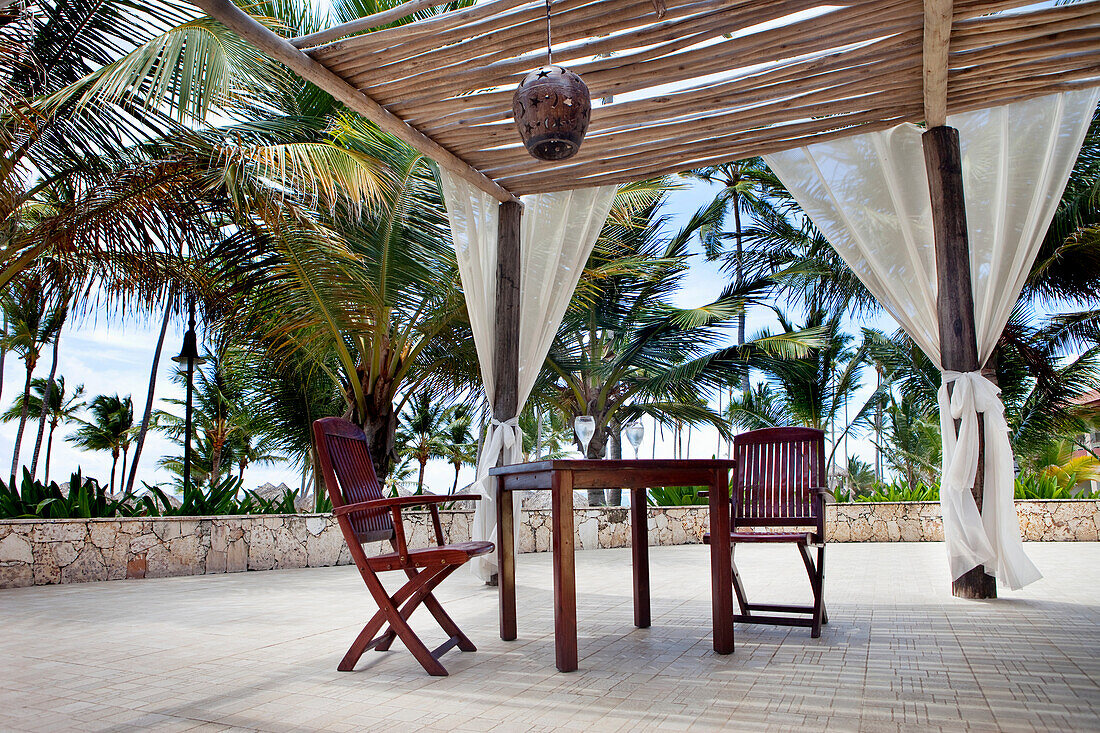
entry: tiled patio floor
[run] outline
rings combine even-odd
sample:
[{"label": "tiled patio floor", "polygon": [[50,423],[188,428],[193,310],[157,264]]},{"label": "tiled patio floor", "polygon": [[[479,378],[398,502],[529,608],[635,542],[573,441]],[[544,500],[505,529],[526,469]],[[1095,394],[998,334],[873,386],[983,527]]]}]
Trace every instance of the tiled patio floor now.
[{"label": "tiled patio floor", "polygon": [[[1028,544],[1046,579],[994,602],[966,602],[951,598],[940,544],[838,544],[830,547],[827,593],[831,622],[817,641],[804,629],[737,626],[737,653],[718,657],[711,651],[707,549],[700,546],[653,548],[653,628],[632,628],[629,549],[579,552],[580,671],[563,675],[554,670],[549,554],[519,557],[520,640],[506,644],[497,638],[495,594],[463,572],[444,583],[439,597],[481,650],[476,653],[451,652],[443,658],[451,677],[428,678],[399,643],[388,653],[368,652],[355,673],[337,673],[336,664],[374,606],[353,567],[310,569],[34,588],[0,591],[0,730],[362,730],[425,731],[842,730],[1100,730],[1100,545],[1093,543]],[[791,548],[748,547],[737,554],[748,588],[774,599],[802,600],[808,593],[804,574]]]}]

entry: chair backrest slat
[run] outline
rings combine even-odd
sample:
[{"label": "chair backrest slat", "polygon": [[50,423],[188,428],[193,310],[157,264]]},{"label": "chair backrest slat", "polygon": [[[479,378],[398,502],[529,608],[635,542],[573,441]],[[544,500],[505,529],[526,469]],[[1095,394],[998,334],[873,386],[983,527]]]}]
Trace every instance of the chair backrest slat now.
[{"label": "chair backrest slat", "polygon": [[[365,434],[355,424],[341,418],[325,418],[314,422],[314,434],[319,456],[319,460],[327,491],[334,507],[384,498],[383,490],[374,470]],[[371,542],[391,539],[395,534],[389,511],[382,509],[366,513],[358,513],[347,516],[356,537],[360,542]]]},{"label": "chair backrest slat", "polygon": [[734,440],[734,455],[737,462],[732,489],[732,526],[791,526],[820,524],[824,519],[816,516],[812,489],[824,485],[825,475],[824,432],[816,429],[789,427],[753,431],[736,436]]}]

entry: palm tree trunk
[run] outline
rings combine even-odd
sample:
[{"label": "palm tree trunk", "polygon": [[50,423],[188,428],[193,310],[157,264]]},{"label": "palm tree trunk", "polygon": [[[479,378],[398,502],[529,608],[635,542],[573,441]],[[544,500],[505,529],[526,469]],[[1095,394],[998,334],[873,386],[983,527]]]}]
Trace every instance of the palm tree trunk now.
[{"label": "palm tree trunk", "polygon": [[120,478],[120,487],[125,481],[127,474],[127,461],[128,447],[123,449],[122,471]]},{"label": "palm tree trunk", "polygon": [[426,461],[418,461],[419,465],[418,480],[418,484],[417,493],[419,494],[423,492],[423,488],[424,476],[426,465]]},{"label": "palm tree trunk", "polygon": [[[604,450],[608,437],[608,429],[605,425],[603,428],[597,428],[588,446],[588,450],[585,458],[594,460],[599,459]],[[589,506],[607,506],[607,495],[604,489],[587,489]]]},{"label": "palm tree trunk", "polygon": [[[622,459],[622,453],[621,434],[622,426],[616,421],[611,421],[609,441],[607,452],[610,459],[618,460]],[[617,507],[622,506],[622,488],[610,488],[606,490],[608,506]]]},{"label": "palm tree trunk", "polygon": [[114,491],[116,470],[118,458],[118,454],[117,451],[112,453],[113,457],[110,478],[110,495],[113,497],[115,493]]},{"label": "palm tree trunk", "polygon": [[543,426],[542,413],[540,409],[536,407],[535,411],[536,427],[536,452],[535,456],[536,460],[541,460],[542,454],[542,444]]},{"label": "palm tree trunk", "polygon": [[38,429],[31,464],[31,476],[35,476],[43,439],[47,415],[51,405],[55,379],[58,363],[58,355],[60,335],[59,330],[54,340],[51,366],[43,397],[38,420]]},{"label": "palm tree trunk", "polygon": [[[735,191],[733,195],[733,210],[735,222],[735,274],[737,286],[741,286],[744,281],[743,256],[743,236],[742,225],[739,208],[740,208],[739,194]],[[737,345],[741,346],[745,343],[746,329],[746,314],[743,309],[737,316]],[[741,389],[743,395],[748,393],[750,387],[748,371],[741,378]]]},{"label": "palm tree trunk", "polygon": [[135,447],[135,458],[131,465],[129,477],[126,488],[127,492],[132,491],[141,454],[151,418],[158,368],[171,310],[171,297],[165,307],[158,339],[154,354],[150,375],[145,408]]},{"label": "palm tree trunk", "polygon": [[315,448],[311,448],[311,462],[310,469],[312,474],[315,502],[318,506],[317,509],[319,512],[319,504],[325,490],[321,473],[316,470],[317,462]]},{"label": "palm tree trunk", "polygon": [[44,477],[43,482],[48,485],[50,464],[52,448],[52,442],[57,423],[55,420],[51,420],[47,441],[46,453],[44,463]]},{"label": "palm tree trunk", "polygon": [[450,494],[455,494],[457,490],[457,485],[461,468],[461,464],[456,462],[455,467],[455,477]]},{"label": "palm tree trunk", "polygon": [[28,362],[23,398],[21,414],[13,451],[13,457],[10,475],[10,487],[16,488],[16,475],[18,468],[21,445],[26,423],[28,418],[30,393],[32,377],[34,366],[33,362]]},{"label": "palm tree trunk", "polygon": [[[3,348],[0,348],[0,394],[2,394],[4,368],[7,349]],[[8,326],[8,319],[6,313],[3,317],[3,328],[1,333],[6,334]]]}]

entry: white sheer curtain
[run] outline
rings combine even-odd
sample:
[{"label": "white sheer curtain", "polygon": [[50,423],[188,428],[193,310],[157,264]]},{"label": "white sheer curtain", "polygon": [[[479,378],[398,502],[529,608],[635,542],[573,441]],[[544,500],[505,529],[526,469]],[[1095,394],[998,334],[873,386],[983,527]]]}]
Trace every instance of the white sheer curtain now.
[{"label": "white sheer curtain", "polygon": [[[609,186],[522,197],[519,368],[519,396],[517,414],[505,420],[492,419],[476,469],[477,489],[484,498],[476,504],[472,537],[496,541],[496,498],[488,479],[488,469],[496,465],[503,452],[504,463],[522,462],[522,435],[518,426],[518,415],[528,398],[588,258],[610,210],[617,187]],[[493,354],[495,345],[498,202],[487,194],[441,170],[440,175],[486,395],[491,399],[494,392]],[[496,555],[492,554],[474,559],[474,571],[486,581],[496,570]],[[521,501],[513,503],[517,519]]]},{"label": "white sheer curtain", "polygon": [[[905,123],[889,130],[852,136],[764,157],[811,219],[867,287],[935,363],[941,364],[936,311],[936,272],[930,203],[919,127]],[[948,125],[959,129],[980,362],[988,359],[1017,299],[1068,178],[1100,95],[1100,87],[1066,92],[999,107],[950,116]],[[946,372],[939,392],[944,451],[941,500],[950,568],[954,579],[980,564],[1014,590],[1042,577],[1023,551],[1013,499],[1013,460],[998,388],[978,373]],[[985,483],[981,515],[970,492],[978,461],[977,413],[985,414]],[[953,381],[956,385],[949,399],[946,386]]]}]

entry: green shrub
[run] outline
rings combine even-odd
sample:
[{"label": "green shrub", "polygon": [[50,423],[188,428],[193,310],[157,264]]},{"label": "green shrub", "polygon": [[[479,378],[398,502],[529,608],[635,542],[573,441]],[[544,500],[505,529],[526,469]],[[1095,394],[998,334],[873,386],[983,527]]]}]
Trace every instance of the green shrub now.
[{"label": "green shrub", "polygon": [[1015,499],[1035,500],[1050,499],[1059,500],[1100,498],[1100,493],[1085,489],[1079,491],[1076,485],[1068,483],[1056,474],[1048,472],[1036,473],[1022,472],[1016,476],[1015,485]]},{"label": "green shrub", "polygon": [[137,511],[128,502],[129,497],[113,499],[107,497],[105,489],[93,478],[84,478],[79,469],[71,475],[67,496],[55,481],[47,485],[32,478],[28,470],[24,468],[19,492],[0,481],[0,519],[25,518],[55,519],[76,518],[94,518],[124,516],[133,516]]},{"label": "green shrub", "polygon": [[937,501],[939,497],[939,487],[935,484],[925,484],[921,482],[914,486],[907,485],[902,479],[897,479],[889,484],[875,483],[869,492],[857,493],[841,490],[835,492],[836,503],[864,502],[873,503],[924,501]]},{"label": "green shrub", "polygon": [[700,505],[708,504],[708,498],[699,494],[708,490],[706,486],[691,486],[689,487],[661,487],[649,489],[647,495],[648,504],[652,506],[677,506]]}]

